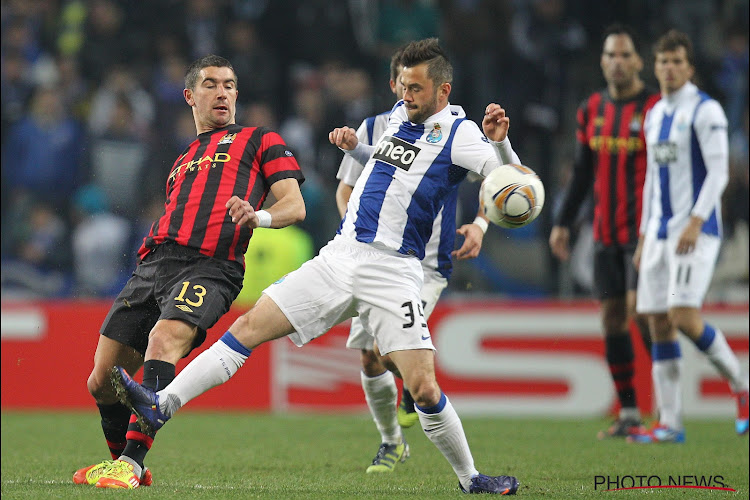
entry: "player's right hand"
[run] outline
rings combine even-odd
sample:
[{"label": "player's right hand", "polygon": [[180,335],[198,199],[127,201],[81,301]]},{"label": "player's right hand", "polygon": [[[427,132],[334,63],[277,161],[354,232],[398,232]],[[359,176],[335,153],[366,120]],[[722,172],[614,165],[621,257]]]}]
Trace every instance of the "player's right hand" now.
[{"label": "player's right hand", "polygon": [[252,229],[257,228],[259,223],[258,217],[253,208],[248,201],[242,199],[235,195],[233,196],[227,201],[225,206],[227,207],[229,216],[234,223],[240,226],[246,226]]},{"label": "player's right hand", "polygon": [[552,252],[557,258],[563,261],[567,261],[570,256],[569,242],[570,238],[570,231],[567,227],[561,226],[554,226],[552,229],[549,240],[549,244]]},{"label": "player's right hand", "polygon": [[352,150],[358,145],[358,139],[356,135],[356,130],[345,126],[346,127],[336,128],[329,133],[329,141],[334,145],[345,150]]}]

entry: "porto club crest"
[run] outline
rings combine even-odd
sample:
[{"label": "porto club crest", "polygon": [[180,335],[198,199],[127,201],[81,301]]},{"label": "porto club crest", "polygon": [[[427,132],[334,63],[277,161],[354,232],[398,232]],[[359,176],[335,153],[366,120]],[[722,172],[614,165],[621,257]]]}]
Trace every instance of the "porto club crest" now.
[{"label": "porto club crest", "polygon": [[435,143],[439,142],[442,138],[442,131],[439,123],[435,123],[433,129],[426,138],[427,142],[431,143]]}]

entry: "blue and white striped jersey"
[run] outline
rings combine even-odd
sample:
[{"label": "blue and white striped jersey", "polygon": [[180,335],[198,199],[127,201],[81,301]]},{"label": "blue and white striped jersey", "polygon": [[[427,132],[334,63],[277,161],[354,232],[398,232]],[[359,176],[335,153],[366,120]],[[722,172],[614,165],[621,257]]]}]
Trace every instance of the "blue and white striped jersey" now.
[{"label": "blue and white striped jersey", "polygon": [[[455,236],[455,214],[458,184],[472,171],[484,176],[501,164],[496,150],[474,122],[465,118],[465,112],[458,106],[448,106],[420,124],[414,124],[409,121],[403,102],[399,101],[390,113],[386,128],[376,144],[372,155],[354,185],[345,216],[338,232],[344,237],[367,243],[377,243],[406,255],[413,255],[425,260],[426,250],[436,250],[438,270],[450,270],[450,256]],[[433,229],[437,224],[445,237],[432,241]]]},{"label": "blue and white striped jersey", "polygon": [[643,210],[641,222],[641,234],[655,235],[659,239],[676,236],[683,230],[692,214],[705,220],[701,232],[719,237],[722,233],[721,212],[721,198],[728,179],[728,149],[727,120],[723,110],[718,102],[688,81],[682,88],[658,101],[646,115],[644,126],[647,148],[647,172],[643,195]]},{"label": "blue and white striped jersey", "polygon": [[[449,279],[452,269],[451,251],[453,250],[455,239],[456,204],[448,205],[451,213],[445,213],[445,205],[439,212],[433,224],[431,236],[425,248],[425,256],[422,261],[422,265],[426,272],[439,272],[444,278]],[[373,145],[383,134],[388,126],[390,111],[388,111],[365,119],[357,130],[357,137],[364,144]],[[337,178],[350,186],[354,186],[364,169],[364,165],[356,161],[351,155],[344,155],[337,174]],[[452,113],[460,119],[466,115],[460,106],[450,106]],[[449,224],[447,230],[443,231],[443,224],[450,220],[454,221],[452,228]],[[443,221],[444,213],[447,218]]]}]

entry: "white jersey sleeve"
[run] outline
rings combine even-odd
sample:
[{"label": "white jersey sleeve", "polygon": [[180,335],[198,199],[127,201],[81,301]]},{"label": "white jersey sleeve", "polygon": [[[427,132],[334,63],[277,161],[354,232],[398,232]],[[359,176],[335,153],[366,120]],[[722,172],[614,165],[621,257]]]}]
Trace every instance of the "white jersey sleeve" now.
[{"label": "white jersey sleeve", "polygon": [[479,175],[485,177],[493,170],[502,164],[497,150],[484,135],[475,122],[468,120],[461,122],[456,132],[451,152],[453,163]]},{"label": "white jersey sleeve", "polygon": [[[658,174],[658,170],[649,163],[647,163],[647,167],[642,194],[642,205],[639,231],[639,235],[643,235],[646,233],[648,224],[650,219],[650,209],[651,205],[650,201],[653,197],[654,185],[654,176]],[[653,117],[652,110],[648,110],[645,117],[643,128],[645,136],[648,136],[650,128],[653,126],[651,122]]]},{"label": "white jersey sleeve", "polygon": [[717,199],[719,203],[728,181],[728,147],[727,120],[724,112],[719,103],[713,100],[708,100],[697,110],[694,124],[694,128],[700,150],[706,169],[706,175],[693,208],[691,214],[706,220],[710,217],[712,210],[716,209]]}]

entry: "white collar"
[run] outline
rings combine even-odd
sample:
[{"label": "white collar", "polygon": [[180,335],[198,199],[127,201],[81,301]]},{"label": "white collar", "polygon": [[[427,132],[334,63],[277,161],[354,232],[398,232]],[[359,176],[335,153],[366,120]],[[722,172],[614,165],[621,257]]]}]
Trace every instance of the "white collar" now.
[{"label": "white collar", "polygon": [[697,90],[697,86],[688,80],[682,87],[671,93],[667,95],[662,95],[665,102],[671,105],[675,104],[687,96],[694,94]]}]

